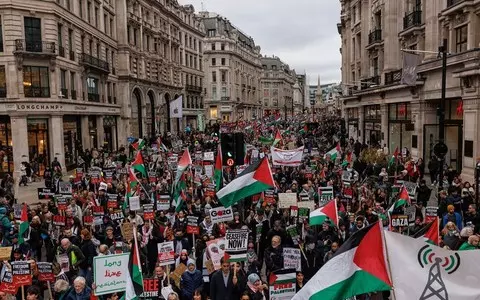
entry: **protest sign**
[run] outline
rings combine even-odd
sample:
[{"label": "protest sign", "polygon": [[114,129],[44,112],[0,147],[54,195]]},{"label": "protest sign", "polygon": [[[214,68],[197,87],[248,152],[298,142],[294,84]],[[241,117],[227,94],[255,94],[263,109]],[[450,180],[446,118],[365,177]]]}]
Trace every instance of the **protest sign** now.
[{"label": "protest sign", "polygon": [[157,181],[157,175],[155,171],[150,171],[149,173],[148,171],[148,176],[150,184],[151,183],[156,183]]},{"label": "protest sign", "polygon": [[290,206],[290,217],[297,217],[298,215],[298,206]]},{"label": "protest sign", "polygon": [[153,204],[147,204],[143,205],[144,210],[143,215],[143,217],[145,221],[149,220],[153,220],[155,216]]},{"label": "protest sign", "polygon": [[249,229],[240,229],[238,230],[227,230],[225,237],[225,252],[226,252],[225,256],[229,262],[233,262],[244,261],[247,259],[248,237]]},{"label": "protest sign", "polygon": [[310,199],[310,197],[308,193],[309,192],[303,191],[301,193],[300,191],[299,198],[299,202],[304,202],[313,200],[314,199]]},{"label": "protest sign", "polygon": [[158,252],[158,263],[160,266],[164,266],[172,264],[176,263],[175,262],[175,252],[173,240],[168,242],[159,243],[157,244]]},{"label": "protest sign", "polygon": [[155,278],[144,278],[143,281],[143,292],[140,297],[140,299],[149,299],[153,300],[154,299],[158,299],[158,291],[159,289],[158,284],[159,280]]},{"label": "protest sign", "polygon": [[296,292],[296,273],[294,269],[285,269],[274,272],[270,274],[269,283],[269,300],[288,300],[292,299]]},{"label": "protest sign", "polygon": [[414,224],[415,222],[416,211],[416,207],[414,206],[408,206],[410,207],[405,207],[404,210],[405,216],[406,214],[408,216],[408,220],[409,226]]},{"label": "protest sign", "polygon": [[391,226],[394,227],[408,227],[409,223],[408,222],[408,218],[410,218],[406,215],[392,215],[391,218]]},{"label": "protest sign", "polygon": [[0,261],[5,261],[10,260],[12,249],[11,245],[10,247],[0,247]]},{"label": "protest sign", "polygon": [[110,212],[110,217],[112,220],[113,221],[122,220],[124,219],[124,215],[121,209],[115,209],[111,214]]},{"label": "protest sign", "polygon": [[213,264],[212,260],[208,259],[210,260],[205,261],[205,264],[208,274],[213,274],[211,273],[215,272],[215,268]]},{"label": "protest sign", "polygon": [[415,204],[416,202],[416,195],[417,183],[413,182],[405,181],[403,184],[407,190],[409,196],[412,204]]},{"label": "protest sign", "polygon": [[107,208],[117,208],[118,206],[118,196],[115,194],[107,194],[107,199],[108,197],[107,204]]},{"label": "protest sign", "polygon": [[214,266],[215,270],[220,270],[221,266],[220,260],[224,257],[225,251],[225,239],[223,238],[207,241],[207,258],[210,257]]},{"label": "protest sign", "polygon": [[52,263],[48,262],[37,262],[37,268],[39,273],[38,278],[38,280],[43,281],[47,281],[54,282],[55,280],[55,276],[53,272],[53,270]]},{"label": "protest sign", "polygon": [[63,216],[55,215],[52,217],[53,225],[58,226],[65,226],[66,224],[66,216]]},{"label": "protest sign", "polygon": [[18,288],[13,281],[13,276],[11,271],[9,271],[6,265],[3,265],[1,273],[0,282],[0,292],[3,292],[7,294],[15,295],[17,292]]},{"label": "protest sign", "polygon": [[14,284],[18,286],[18,287],[22,286],[31,285],[32,283],[32,279],[31,272],[30,263],[26,261],[12,261],[11,263],[13,279]]},{"label": "protest sign", "polygon": [[57,207],[59,211],[63,211],[67,209],[67,204],[68,206],[67,199],[64,195],[58,194],[56,196],[55,194],[55,199],[57,206]]},{"label": "protest sign", "polygon": [[300,238],[296,225],[291,225],[286,228],[287,233],[291,238],[296,246],[297,244],[298,246],[300,239]]},{"label": "protest sign", "polygon": [[297,204],[297,194],[295,193],[278,193],[278,200],[279,198],[278,208],[282,208],[281,209],[285,208],[289,208],[292,206],[296,206]]},{"label": "protest sign", "polygon": [[15,204],[13,205],[14,211],[14,217],[16,220],[20,220],[21,218],[22,208],[23,208],[22,204]]},{"label": "protest sign", "polygon": [[59,193],[65,195],[72,195],[72,184],[70,182],[60,181],[58,184]]},{"label": "protest sign", "polygon": [[187,217],[187,234],[194,234],[199,235],[200,233],[200,229],[198,225],[198,218],[199,217],[190,215],[188,216]]},{"label": "protest sign", "polygon": [[91,183],[96,184],[98,184],[100,181],[102,169],[98,167],[91,167],[93,168],[89,168],[88,173],[91,179]]},{"label": "protest sign", "polygon": [[205,174],[208,178],[213,177],[214,171],[213,165],[206,165],[204,166]]},{"label": "protest sign", "polygon": [[222,206],[216,208],[212,208],[209,212],[211,217],[212,223],[217,223],[224,222],[233,221],[233,211],[231,207],[227,207],[227,208],[226,208]]},{"label": "protest sign", "polygon": [[70,268],[70,264],[68,256],[65,252],[64,254],[60,254],[56,256],[56,259],[62,270],[62,271],[67,272],[69,272]]},{"label": "protest sign", "polygon": [[92,226],[94,221],[94,217],[92,216],[83,216],[83,222],[84,226]]},{"label": "protest sign", "polygon": [[103,216],[105,212],[103,206],[93,206],[92,208],[92,212],[94,216]]},{"label": "protest sign", "polygon": [[327,187],[319,187],[318,189],[319,201],[319,205],[320,207],[325,205],[329,202],[334,198],[333,187],[331,186]]},{"label": "protest sign", "polygon": [[215,190],[215,185],[213,184],[209,184],[206,188],[205,192],[205,196],[212,197],[214,197],[216,193]]},{"label": "protest sign", "polygon": [[84,176],[84,172],[83,168],[80,167],[75,169],[75,173],[74,184],[81,184],[83,176]]},{"label": "protest sign", "polygon": [[257,225],[256,223],[255,238],[256,243],[259,243],[261,239],[263,228],[263,223],[258,223]]},{"label": "protest sign", "polygon": [[[310,208],[303,207],[299,207],[298,213],[298,217],[299,221],[303,222],[309,218],[309,214],[311,210]],[[307,202],[309,202],[308,200]],[[300,202],[299,203],[300,205]]]},{"label": "protest sign", "polygon": [[170,195],[166,194],[157,194],[157,201],[156,210],[161,211],[165,211],[169,209],[170,207]]},{"label": "protest sign", "polygon": [[291,268],[296,270],[297,271],[301,271],[301,253],[300,249],[284,247],[283,250],[284,265],[284,269],[289,269]]},{"label": "protest sign", "polygon": [[436,217],[437,219],[438,213],[438,207],[431,206],[427,206],[425,209],[425,216],[426,214],[425,221],[427,223],[429,223],[435,220]]},{"label": "protest sign", "polygon": [[264,203],[267,204],[276,204],[275,197],[274,193],[275,194],[274,190],[266,190],[264,193]]},{"label": "protest sign", "polygon": [[117,254],[104,256],[97,256],[93,258],[93,271],[94,281],[96,285],[95,294],[96,296],[108,294],[123,291],[125,291],[126,285],[126,278],[128,276],[128,271],[129,253],[125,253],[121,254]]},{"label": "protest sign", "polygon": [[114,174],[116,170],[116,168],[103,168],[102,174],[103,172],[103,178],[104,182],[108,183],[112,183]]},{"label": "protest sign", "polygon": [[132,196],[134,197],[129,197],[129,209],[132,211],[136,211],[141,209],[140,202],[140,198],[137,196]]},{"label": "protest sign", "polygon": [[301,208],[309,209],[311,211],[315,210],[315,202],[312,200],[308,201],[301,201],[297,202],[297,206],[299,210],[299,213]]},{"label": "protest sign", "polygon": [[51,199],[53,198],[55,194],[55,190],[52,188],[37,188],[37,191],[38,199]]},{"label": "protest sign", "polygon": [[126,222],[121,225],[121,232],[123,237],[126,241],[130,241],[133,239],[133,235],[134,223]]},{"label": "protest sign", "polygon": [[203,160],[205,161],[209,161],[213,162],[214,160],[214,152],[204,152],[203,155]]}]

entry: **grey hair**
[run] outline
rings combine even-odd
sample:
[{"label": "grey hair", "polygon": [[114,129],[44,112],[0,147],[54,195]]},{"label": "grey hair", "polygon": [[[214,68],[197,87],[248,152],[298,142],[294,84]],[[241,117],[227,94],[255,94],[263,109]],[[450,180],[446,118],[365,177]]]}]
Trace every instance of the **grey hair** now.
[{"label": "grey hair", "polygon": [[56,281],[54,285],[54,290],[57,292],[63,292],[68,290],[70,286],[68,282],[62,279],[60,279]]},{"label": "grey hair", "polygon": [[179,295],[175,292],[171,292],[168,296],[172,296],[172,295],[178,300],[179,299]]},{"label": "grey hair", "polygon": [[74,283],[74,284],[76,283],[80,283],[84,285],[85,287],[86,285],[86,279],[84,277],[80,276],[79,276],[75,278]]}]

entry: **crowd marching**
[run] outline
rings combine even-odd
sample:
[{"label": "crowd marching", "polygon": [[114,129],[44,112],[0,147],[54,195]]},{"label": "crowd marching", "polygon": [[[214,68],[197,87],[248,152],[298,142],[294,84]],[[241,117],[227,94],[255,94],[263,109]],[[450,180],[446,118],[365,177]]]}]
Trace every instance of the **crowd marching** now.
[{"label": "crowd marching", "polygon": [[[137,139],[115,152],[93,149],[80,154],[75,173],[67,178],[57,160],[44,173],[45,187],[38,190],[39,205],[16,203],[11,175],[2,180],[0,192],[0,299],[55,299],[72,300],[95,299],[194,299],[231,300],[290,299],[299,291],[354,233],[378,221],[388,230],[415,237],[425,237],[444,248],[465,250],[478,249],[480,218],[476,205],[473,184],[466,182],[452,169],[445,167],[444,178],[437,177],[440,166],[434,157],[426,167],[422,159],[413,160],[407,148],[390,151],[385,145],[366,145],[347,137],[344,123],[339,117],[325,116],[317,123],[302,115],[283,120],[274,115],[258,121],[210,124],[202,133],[190,128],[180,135],[167,134],[149,139]],[[220,138],[228,133],[240,133],[242,149],[234,153],[222,153]],[[389,291],[359,295],[356,299],[389,299]],[[27,185],[29,179],[23,177],[19,184]],[[436,188],[441,179],[443,190]],[[431,176],[424,177],[426,169]]]}]

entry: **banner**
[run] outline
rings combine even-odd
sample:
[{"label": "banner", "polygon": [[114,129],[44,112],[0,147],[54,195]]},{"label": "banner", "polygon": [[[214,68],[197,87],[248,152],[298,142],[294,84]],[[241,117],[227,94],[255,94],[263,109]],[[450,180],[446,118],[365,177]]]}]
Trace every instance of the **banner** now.
[{"label": "banner", "polygon": [[13,276],[11,271],[9,271],[6,265],[3,265],[0,275],[0,292],[3,292],[7,294],[15,295],[17,292],[18,287],[14,284],[13,280]]},{"label": "banner", "polygon": [[163,266],[173,264],[175,263],[175,253],[174,244],[173,240],[168,242],[160,243],[157,244],[158,252],[158,265]]},{"label": "banner", "polygon": [[238,230],[227,230],[225,237],[225,252],[226,252],[225,256],[229,262],[233,262],[246,261],[247,259],[248,237],[249,229],[240,229]]},{"label": "banner", "polygon": [[170,195],[166,194],[157,194],[157,197],[156,210],[161,211],[165,211],[169,209],[170,207]]},{"label": "banner", "polygon": [[183,111],[182,106],[183,98],[184,97],[180,96],[178,98],[170,102],[170,118],[182,118],[183,116]]},{"label": "banner", "polygon": [[186,228],[187,234],[194,234],[199,235],[200,233],[200,229],[198,225],[198,218],[199,217],[190,215],[188,216],[187,217],[187,230]]},{"label": "banner", "polygon": [[300,270],[301,272],[301,253],[300,249],[284,247],[283,250],[284,265],[284,269],[294,269],[299,272]]},{"label": "banner", "polygon": [[55,194],[55,190],[52,188],[37,188],[38,199],[51,199],[53,198]]},{"label": "banner", "polygon": [[96,285],[95,295],[99,296],[116,292],[125,291],[126,285],[126,276],[129,276],[128,271],[129,253],[124,253],[122,254],[118,254],[103,256],[97,256],[93,258],[93,269],[94,281]]},{"label": "banner", "polygon": [[292,166],[290,167],[300,166],[302,162],[303,151],[304,147],[303,146],[294,150],[283,150],[272,147],[271,146],[271,150],[272,164],[275,166]]},{"label": "banner", "polygon": [[55,280],[55,276],[53,272],[53,270],[52,263],[48,262],[37,262],[37,268],[39,273],[38,278],[38,280],[43,281],[47,281],[54,282]]},{"label": "banner", "polygon": [[209,211],[211,218],[213,224],[223,222],[233,221],[233,211],[231,207],[226,208],[222,206],[215,208],[213,208]]},{"label": "banner", "polygon": [[296,273],[294,269],[284,269],[286,270],[281,270],[274,272],[270,274],[269,283],[269,300],[288,300],[292,299],[296,292]]},{"label": "banner", "polygon": [[417,68],[418,64],[422,61],[419,55],[407,52],[403,52],[403,66],[401,80],[401,84],[404,84],[410,86],[414,86],[416,85],[417,75]]},{"label": "banner", "polygon": [[31,272],[30,263],[26,261],[12,261],[11,264],[12,268],[13,282],[17,287],[32,285],[32,279]]}]

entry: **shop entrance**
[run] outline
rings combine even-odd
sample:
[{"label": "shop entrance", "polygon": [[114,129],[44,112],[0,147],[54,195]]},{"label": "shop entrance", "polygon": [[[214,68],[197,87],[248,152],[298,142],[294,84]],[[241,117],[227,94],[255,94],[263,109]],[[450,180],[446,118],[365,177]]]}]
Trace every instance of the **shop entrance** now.
[{"label": "shop entrance", "polygon": [[50,163],[49,151],[48,124],[48,119],[27,119],[28,139],[28,143],[29,157],[24,159],[30,163],[35,173],[39,176],[43,176],[45,169]]}]

